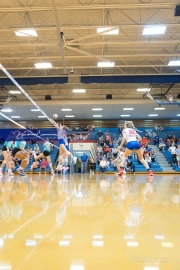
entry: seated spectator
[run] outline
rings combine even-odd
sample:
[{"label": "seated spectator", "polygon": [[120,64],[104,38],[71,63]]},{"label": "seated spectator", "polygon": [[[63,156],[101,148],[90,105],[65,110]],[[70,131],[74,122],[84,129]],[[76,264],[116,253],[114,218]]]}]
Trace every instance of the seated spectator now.
[{"label": "seated spectator", "polygon": [[116,136],[116,134],[113,134],[113,140],[117,139]]},{"label": "seated spectator", "polygon": [[122,132],[122,128],[120,126],[118,129],[118,133],[121,134]]},{"label": "seated spectator", "polygon": [[175,134],[172,138],[173,141],[176,145],[178,141],[178,140]]},{"label": "seated spectator", "polygon": [[36,155],[37,155],[40,149],[39,148],[38,144],[35,144],[34,149]]},{"label": "seated spectator", "polygon": [[83,140],[83,136],[82,133],[80,133],[79,138],[79,140]]},{"label": "seated spectator", "polygon": [[112,152],[108,152],[107,155],[107,159],[108,161],[112,159],[113,155]]},{"label": "seated spectator", "polygon": [[96,159],[97,164],[99,165],[101,160],[103,159],[102,155],[99,153],[98,152]]},{"label": "seated spectator", "polygon": [[109,134],[109,132],[110,131],[106,130],[105,135]]},{"label": "seated spectator", "polygon": [[149,140],[150,138],[148,134],[146,132],[145,137],[149,142]]},{"label": "seated spectator", "polygon": [[93,132],[95,128],[94,124],[89,126],[89,131],[92,132]]},{"label": "seated spectator", "polygon": [[172,140],[172,136],[169,134],[168,133],[166,140]]},{"label": "seated spectator", "polygon": [[159,145],[159,137],[156,133],[153,139],[154,145]]},{"label": "seated spectator", "polygon": [[178,165],[178,168],[180,168],[180,144],[179,144],[177,149],[176,150],[176,157]]},{"label": "seated spectator", "polygon": [[128,173],[128,171],[135,173],[135,167],[132,161],[128,159],[125,169]]},{"label": "seated spectator", "polygon": [[108,164],[105,158],[103,158],[100,162],[99,166],[100,164],[100,170],[103,175],[105,171],[108,165]]},{"label": "seated spectator", "polygon": [[107,146],[109,145],[104,144],[103,150],[104,154],[108,155],[106,154],[112,150]]},{"label": "seated spectator", "polygon": [[32,163],[31,168],[31,172],[33,172],[33,169],[39,168],[40,164],[39,161],[36,161]]},{"label": "seated spectator", "polygon": [[176,163],[176,148],[174,142],[173,142],[171,147],[169,147],[168,151],[171,152],[172,158],[172,165],[175,165]]},{"label": "seated spectator", "polygon": [[48,164],[47,160],[45,159],[47,158],[43,158],[40,169],[40,173],[42,169],[44,169],[46,173],[46,168]]},{"label": "seated spectator", "polygon": [[112,149],[113,147],[113,142],[110,138],[109,144],[109,148]]},{"label": "seated spectator", "polygon": [[151,159],[151,161],[156,163],[157,166],[157,160],[156,155],[154,150],[152,149],[149,155],[150,155]]},{"label": "seated spectator", "polygon": [[105,142],[108,146],[110,141],[111,139],[111,138],[109,133],[106,133],[105,136]]},{"label": "seated spectator", "polygon": [[114,158],[118,157],[117,156],[118,151],[116,147],[114,146],[112,149],[112,153]]},{"label": "seated spectator", "polygon": [[147,151],[144,145],[142,145],[141,149],[143,156],[144,157],[147,152]]},{"label": "seated spectator", "polygon": [[162,139],[162,137],[159,142],[159,146],[158,149],[163,152],[164,152],[164,151],[166,147],[166,145]]},{"label": "seated spectator", "polygon": [[152,149],[149,144],[146,146],[146,150],[149,155],[150,153],[152,150]]},{"label": "seated spectator", "polygon": [[102,146],[98,146],[97,148],[97,152],[101,154],[102,155],[103,154],[103,150]]},{"label": "seated spectator", "polygon": [[149,139],[148,141],[146,137],[145,139],[145,135],[140,142],[141,146],[145,145],[144,146],[146,147],[149,142]]},{"label": "seated spectator", "polygon": [[145,158],[145,160],[148,164],[151,169],[151,158],[148,153],[147,155],[146,153],[144,160]]}]

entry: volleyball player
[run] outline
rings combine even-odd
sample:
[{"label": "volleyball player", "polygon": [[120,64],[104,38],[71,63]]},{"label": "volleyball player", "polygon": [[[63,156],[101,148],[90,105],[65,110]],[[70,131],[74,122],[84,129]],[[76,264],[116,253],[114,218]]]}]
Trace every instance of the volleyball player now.
[{"label": "volleyball player", "polygon": [[6,164],[8,168],[8,176],[10,176],[14,175],[11,170],[14,163],[12,160],[11,152],[10,151],[12,150],[13,146],[13,136],[10,134],[7,139],[4,143],[2,150],[2,154],[4,159],[0,168],[0,176],[3,176],[2,169],[3,169]]},{"label": "volleyball player", "polygon": [[51,143],[49,142],[49,138],[46,138],[46,140],[43,146],[43,152],[39,155],[37,157],[35,153],[33,153],[35,161],[36,161],[41,158],[44,157],[46,158],[50,168],[51,172],[51,174],[54,174],[54,172],[52,164],[50,155],[51,149]]},{"label": "volleyball player", "polygon": [[14,146],[13,150],[12,151],[12,156],[15,158],[19,158],[17,159],[21,160],[21,166],[16,170],[18,171],[20,175],[25,176],[25,172],[24,171],[27,166],[29,162],[29,153],[25,150],[26,142],[27,141],[20,140],[16,140]]},{"label": "volleyball player", "polygon": [[124,125],[124,129],[122,133],[123,134],[123,138],[119,147],[118,146],[118,151],[120,151],[123,146],[125,142],[127,142],[126,149],[125,148],[124,156],[122,161],[122,165],[118,174],[121,175],[124,173],[124,168],[126,161],[126,160],[133,150],[135,150],[141,163],[144,165],[148,172],[149,177],[150,176],[153,176],[153,173],[149,167],[149,166],[145,160],[144,160],[139,141],[141,141],[142,138],[140,136],[136,131],[132,121],[126,121]]}]

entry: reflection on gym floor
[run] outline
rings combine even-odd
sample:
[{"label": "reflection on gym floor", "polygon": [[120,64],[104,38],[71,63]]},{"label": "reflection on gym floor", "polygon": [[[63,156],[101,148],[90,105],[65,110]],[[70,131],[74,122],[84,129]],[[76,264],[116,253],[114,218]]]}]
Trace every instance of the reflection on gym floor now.
[{"label": "reflection on gym floor", "polygon": [[35,269],[39,270],[43,269],[84,270],[100,269],[107,270],[130,269],[145,270],[180,270],[180,250],[179,246],[180,232],[180,175],[155,175],[154,178],[149,178],[145,175],[128,175],[124,177],[119,177],[112,175],[59,175],[51,176],[43,174],[22,177],[18,176],[10,177],[3,176],[0,181],[0,269]]}]

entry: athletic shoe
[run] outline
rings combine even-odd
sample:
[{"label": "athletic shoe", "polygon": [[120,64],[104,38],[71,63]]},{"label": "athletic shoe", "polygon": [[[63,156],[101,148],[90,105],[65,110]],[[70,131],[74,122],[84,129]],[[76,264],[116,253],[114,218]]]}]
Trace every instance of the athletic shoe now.
[{"label": "athletic shoe", "polygon": [[17,170],[21,176],[25,176],[26,175],[23,169],[22,171],[19,167]]},{"label": "athletic shoe", "polygon": [[64,166],[60,165],[57,165],[59,166],[55,169],[58,171],[60,171],[64,169]]},{"label": "athletic shoe", "polygon": [[50,172],[53,176],[55,174],[53,170]]},{"label": "athletic shoe", "polygon": [[120,171],[116,174],[120,176],[124,174],[124,169],[120,169]]},{"label": "athletic shoe", "polygon": [[149,170],[148,172],[148,176],[153,176],[153,174],[152,170]]}]

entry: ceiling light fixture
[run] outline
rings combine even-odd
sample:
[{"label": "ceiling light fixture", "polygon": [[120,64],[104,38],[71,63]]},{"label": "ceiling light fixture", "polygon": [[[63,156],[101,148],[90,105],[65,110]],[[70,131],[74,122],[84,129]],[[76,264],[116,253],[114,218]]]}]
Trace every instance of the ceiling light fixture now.
[{"label": "ceiling light fixture", "polygon": [[123,110],[128,110],[126,111],[133,110],[134,110],[134,108],[123,108]]},{"label": "ceiling light fixture", "polygon": [[102,115],[93,115],[93,117],[102,117]]},{"label": "ceiling light fixture", "polygon": [[14,94],[21,94],[23,92],[16,90],[10,90],[9,93]]},{"label": "ceiling light fixture", "polygon": [[154,116],[155,117],[159,115],[157,114],[150,114],[147,116]]},{"label": "ceiling light fixture", "polygon": [[67,115],[64,117],[66,117],[69,118],[67,117],[72,118],[76,116],[72,115]]},{"label": "ceiling light fixture", "polygon": [[37,111],[41,111],[38,109],[32,109],[30,110],[36,112]]},{"label": "ceiling light fixture", "polygon": [[115,63],[113,62],[108,61],[106,62],[98,62],[98,67],[114,67]]},{"label": "ceiling light fixture", "polygon": [[60,109],[63,111],[72,111],[72,109]]},{"label": "ceiling light fixture", "polygon": [[11,116],[11,118],[16,118],[17,119],[22,117],[19,116]]},{"label": "ceiling light fixture", "polygon": [[100,108],[92,108],[93,111],[102,111],[104,109]]},{"label": "ceiling light fixture", "polygon": [[177,114],[177,116],[180,116],[180,114]]},{"label": "ceiling light fixture", "polygon": [[154,108],[154,110],[165,110],[165,108],[161,107],[156,107],[158,108]]},{"label": "ceiling light fixture", "polygon": [[12,112],[14,110],[10,109],[2,109],[1,112]]},{"label": "ceiling light fixture", "polygon": [[17,36],[37,36],[37,32],[34,30],[25,30],[21,29],[23,30],[19,29],[21,30],[14,31]]},{"label": "ceiling light fixture", "polygon": [[74,89],[73,92],[76,93],[85,93],[87,91],[84,89]]},{"label": "ceiling light fixture", "polygon": [[153,35],[164,34],[166,30],[166,27],[164,26],[152,26],[150,27],[145,27],[143,31],[143,35]]},{"label": "ceiling light fixture", "polygon": [[179,60],[175,60],[173,61],[169,61],[168,66],[180,66],[180,61]]},{"label": "ceiling light fixture", "polygon": [[37,117],[39,118],[46,118],[46,116],[42,115],[40,116]]},{"label": "ceiling light fixture", "polygon": [[[115,29],[111,30],[111,28],[97,28],[97,33],[101,33],[104,35],[118,35],[119,33],[119,29]],[[110,30],[110,31],[102,33],[103,31],[108,31],[106,30]]]},{"label": "ceiling light fixture", "polygon": [[36,63],[34,64],[37,69],[50,68],[52,68],[52,64],[48,62],[44,62],[40,63]]},{"label": "ceiling light fixture", "polygon": [[121,117],[130,117],[130,115],[121,115]]},{"label": "ceiling light fixture", "polygon": [[137,91],[140,92],[147,92],[151,90],[151,88],[138,88]]}]

